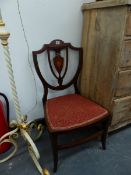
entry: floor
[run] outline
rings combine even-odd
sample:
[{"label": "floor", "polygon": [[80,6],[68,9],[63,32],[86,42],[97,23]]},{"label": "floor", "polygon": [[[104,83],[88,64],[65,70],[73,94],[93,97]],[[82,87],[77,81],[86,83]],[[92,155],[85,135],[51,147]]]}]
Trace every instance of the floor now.
[{"label": "floor", "polygon": [[[60,152],[59,156],[59,160],[58,171],[54,175],[131,175],[131,126],[130,126],[123,129],[108,136],[107,144],[107,148],[104,152],[101,148],[101,144],[100,141],[93,141],[83,145],[77,147],[72,149],[70,149]],[[39,175],[39,173],[35,167],[28,153],[26,146],[24,142],[19,141],[19,150],[16,155],[12,159],[7,162],[0,165],[0,175]],[[42,166],[49,169],[51,175],[53,174],[53,166],[51,150],[49,138],[47,132],[45,132],[41,139],[38,141],[36,143],[41,155],[40,161]],[[0,155],[0,157],[2,156],[4,155]]]}]

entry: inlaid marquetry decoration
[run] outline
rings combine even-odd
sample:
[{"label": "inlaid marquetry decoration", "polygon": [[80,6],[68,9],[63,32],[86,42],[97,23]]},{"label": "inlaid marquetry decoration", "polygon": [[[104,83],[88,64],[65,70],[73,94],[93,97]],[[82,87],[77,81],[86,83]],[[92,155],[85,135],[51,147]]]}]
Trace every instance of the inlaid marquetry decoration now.
[{"label": "inlaid marquetry decoration", "polygon": [[[63,47],[66,51],[66,55],[65,59],[66,59],[65,61],[64,59],[61,55],[61,50],[63,49],[56,46],[59,46],[61,44],[65,45],[64,44],[62,40],[55,40],[51,42],[52,47],[50,49],[48,44],[44,45],[48,48],[47,50],[49,62],[49,64],[51,71],[54,76],[58,81],[58,84],[61,85],[62,85],[64,77],[65,77],[67,71],[68,61],[68,49]],[[53,59],[51,59],[51,52],[53,49],[55,52],[55,57],[54,55]],[[53,66],[51,61],[52,60],[53,60]],[[53,48],[54,46],[54,49]]]},{"label": "inlaid marquetry decoration", "polygon": [[58,52],[54,58],[53,57],[54,64],[56,69],[59,74],[59,76],[61,72],[63,67],[64,62],[64,58],[62,57],[61,56],[59,52]]},{"label": "inlaid marquetry decoration", "polygon": [[10,154],[0,161],[0,163],[2,163],[8,160],[14,156],[18,148],[18,146],[16,140],[17,139],[19,134],[23,137],[27,144],[28,149],[29,153],[33,160],[37,168],[41,175],[49,175],[49,173],[47,169],[45,168],[43,169],[39,163],[40,155],[38,150],[34,142],[31,137],[31,132],[34,127],[37,129],[38,133],[37,139],[40,137],[43,132],[44,128],[45,127],[41,124],[38,124],[33,121],[28,121],[28,117],[26,115],[22,115],[16,88],[15,81],[14,77],[13,72],[10,54],[8,46],[8,39],[10,35],[10,33],[5,30],[5,24],[2,19],[1,12],[0,14],[0,37],[1,43],[3,47],[4,57],[6,65],[8,72],[9,79],[12,92],[12,96],[13,98],[16,115],[16,120],[11,121],[10,123],[11,131],[7,133],[0,138],[0,145],[7,142],[11,143],[14,147],[14,149]]}]

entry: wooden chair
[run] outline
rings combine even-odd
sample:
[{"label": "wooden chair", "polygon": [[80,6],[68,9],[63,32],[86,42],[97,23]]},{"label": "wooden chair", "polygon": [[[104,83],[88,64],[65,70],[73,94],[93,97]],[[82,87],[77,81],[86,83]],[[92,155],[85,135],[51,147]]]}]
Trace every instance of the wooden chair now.
[{"label": "wooden chair", "polygon": [[[57,170],[58,156],[58,151],[67,148],[75,146],[83,143],[98,137],[101,136],[102,148],[105,149],[106,147],[106,139],[110,118],[108,111],[101,106],[90,100],[80,95],[77,86],[77,80],[79,76],[80,71],[82,67],[82,59],[83,55],[82,52],[82,48],[78,48],[73,46],[69,43],[65,43],[61,40],[54,40],[49,44],[45,44],[41,49],[37,51],[33,51],[33,59],[36,71],[43,85],[44,90],[43,101],[43,105],[45,113],[45,118],[48,130],[50,135],[53,153],[54,161],[54,172],[58,171]],[[85,138],[81,138],[74,141],[70,143],[62,144],[58,143],[58,135],[73,132],[71,131],[78,130],[84,128],[90,128],[95,126],[99,126],[99,130]],[[38,55],[43,53],[43,52],[47,54],[46,58],[43,59],[48,59],[50,69],[55,78],[57,82],[56,86],[51,85],[43,76],[40,69],[38,62]],[[71,80],[65,84],[64,79],[68,69],[68,63],[69,63],[68,59],[72,59],[69,56],[69,50],[71,50],[78,53],[79,57],[79,62],[77,70],[75,74]],[[57,97],[50,99],[47,98],[48,94],[48,89],[54,90],[58,91],[63,90],[71,86],[72,84],[75,90],[75,94],[70,94]],[[65,59],[62,57],[64,56],[60,54],[65,50]],[[54,52],[53,58],[51,58],[52,52]],[[73,64],[72,67],[73,69]],[[63,71],[64,68],[64,73]]]}]

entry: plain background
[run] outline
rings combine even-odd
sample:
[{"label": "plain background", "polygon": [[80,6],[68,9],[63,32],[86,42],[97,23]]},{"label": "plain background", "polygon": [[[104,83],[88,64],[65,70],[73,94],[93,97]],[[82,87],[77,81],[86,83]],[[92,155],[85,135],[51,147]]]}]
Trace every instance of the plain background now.
[{"label": "plain background", "polygon": [[[32,51],[40,49],[44,43],[48,43],[54,39],[61,39],[67,42],[71,42],[74,46],[81,46],[82,24],[82,13],[81,8],[82,4],[90,1],[84,0],[19,0],[19,6],[26,36],[27,41],[29,46],[29,51],[26,43],[23,32],[19,14],[17,0],[0,0],[0,7],[2,12],[2,16],[4,21],[6,25],[7,30],[10,32],[9,45],[12,62],[16,85],[21,108],[22,114],[27,114],[30,120],[44,116],[43,115],[43,110],[41,101],[43,90],[41,83],[36,75],[34,70],[34,66],[32,60]],[[13,103],[7,71],[5,64],[2,47],[0,44],[0,91],[6,94],[9,99],[10,104],[11,108],[11,119],[15,118],[15,113]],[[37,87],[35,87],[34,77],[32,71],[34,72]],[[29,52],[29,58],[28,55],[28,50]],[[74,66],[72,63],[72,68]]]}]

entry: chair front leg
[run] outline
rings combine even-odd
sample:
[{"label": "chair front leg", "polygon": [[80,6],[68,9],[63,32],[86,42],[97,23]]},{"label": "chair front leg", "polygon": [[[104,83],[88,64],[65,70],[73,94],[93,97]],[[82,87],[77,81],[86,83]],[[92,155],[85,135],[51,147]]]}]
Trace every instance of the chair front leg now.
[{"label": "chair front leg", "polygon": [[107,118],[102,122],[102,126],[103,130],[101,138],[102,145],[102,149],[104,149],[105,151],[106,147],[106,140],[108,132],[109,122],[109,117]]},{"label": "chair front leg", "polygon": [[56,172],[57,171],[58,159],[58,154],[57,141],[57,134],[55,133],[50,133],[50,137],[52,146],[53,157],[54,161],[54,170],[52,171]]}]

